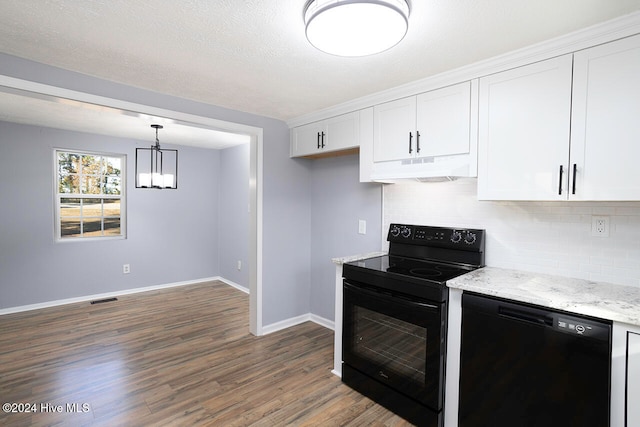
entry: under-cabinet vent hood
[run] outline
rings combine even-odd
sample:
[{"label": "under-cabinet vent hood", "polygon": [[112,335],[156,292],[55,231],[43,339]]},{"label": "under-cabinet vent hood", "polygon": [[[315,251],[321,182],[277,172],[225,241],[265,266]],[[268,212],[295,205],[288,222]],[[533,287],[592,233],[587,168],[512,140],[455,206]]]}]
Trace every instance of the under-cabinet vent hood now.
[{"label": "under-cabinet vent hood", "polygon": [[428,157],[395,161],[375,162],[372,167],[371,176],[372,181],[389,182],[410,179],[426,182],[442,181],[455,179],[461,177],[477,177],[477,156],[474,152],[455,155]]}]

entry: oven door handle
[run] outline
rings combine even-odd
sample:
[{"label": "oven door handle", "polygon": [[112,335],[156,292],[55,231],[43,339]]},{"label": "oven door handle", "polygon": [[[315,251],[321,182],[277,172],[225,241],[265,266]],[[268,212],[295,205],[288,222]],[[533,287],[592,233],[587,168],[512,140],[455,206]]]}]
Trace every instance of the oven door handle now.
[{"label": "oven door handle", "polygon": [[417,307],[432,309],[437,309],[441,308],[437,305],[419,301],[416,301],[402,295],[380,292],[363,288],[363,287],[348,283],[345,279],[344,283],[344,287],[354,292],[377,298],[381,298],[385,297],[390,298],[394,300],[400,300],[401,303]]}]

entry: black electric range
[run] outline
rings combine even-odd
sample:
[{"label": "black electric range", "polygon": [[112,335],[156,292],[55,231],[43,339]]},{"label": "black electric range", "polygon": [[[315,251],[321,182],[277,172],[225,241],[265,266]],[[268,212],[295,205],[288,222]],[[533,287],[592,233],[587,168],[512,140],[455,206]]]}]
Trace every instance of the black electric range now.
[{"label": "black electric range", "polygon": [[484,266],[485,230],[391,224],[388,232],[389,254],[343,264],[343,279],[342,378],[344,383],[417,425],[427,427],[444,427],[444,386],[446,353],[448,289],[446,284],[448,280]]}]

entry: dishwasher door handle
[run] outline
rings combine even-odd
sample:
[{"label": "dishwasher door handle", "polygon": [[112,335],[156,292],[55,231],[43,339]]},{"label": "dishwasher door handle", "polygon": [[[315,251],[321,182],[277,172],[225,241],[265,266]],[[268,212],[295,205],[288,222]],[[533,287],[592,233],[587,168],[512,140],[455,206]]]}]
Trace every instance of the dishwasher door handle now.
[{"label": "dishwasher door handle", "polygon": [[554,323],[553,317],[541,315],[537,313],[521,310],[510,308],[511,307],[500,306],[498,309],[498,313],[502,316],[517,320],[525,321],[534,324],[546,326],[553,327]]}]

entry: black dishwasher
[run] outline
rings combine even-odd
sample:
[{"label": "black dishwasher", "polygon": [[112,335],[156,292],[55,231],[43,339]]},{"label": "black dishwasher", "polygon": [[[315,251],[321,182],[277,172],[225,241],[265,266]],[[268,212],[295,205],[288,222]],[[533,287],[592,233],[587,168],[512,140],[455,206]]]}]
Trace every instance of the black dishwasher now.
[{"label": "black dishwasher", "polygon": [[464,292],[463,301],[459,405],[459,427],[606,427],[610,425],[610,385],[611,321],[589,318],[537,306]]}]

